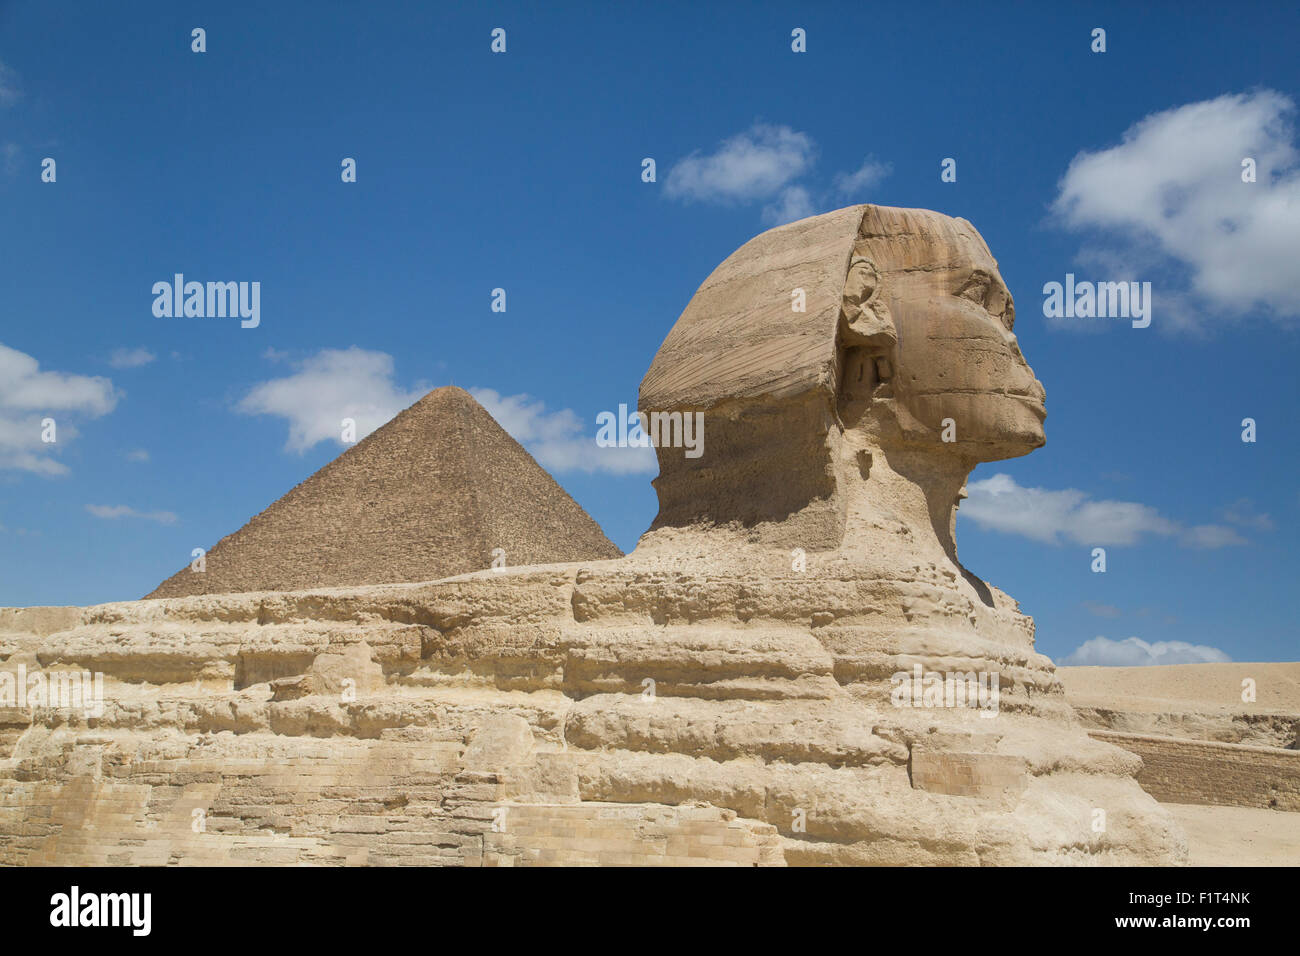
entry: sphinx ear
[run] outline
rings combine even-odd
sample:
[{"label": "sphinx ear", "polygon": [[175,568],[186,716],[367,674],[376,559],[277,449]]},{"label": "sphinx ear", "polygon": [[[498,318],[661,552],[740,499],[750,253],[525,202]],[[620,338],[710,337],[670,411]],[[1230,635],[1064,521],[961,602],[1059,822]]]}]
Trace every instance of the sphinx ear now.
[{"label": "sphinx ear", "polygon": [[851,257],[843,291],[837,335],[837,388],[840,418],[844,421],[856,421],[876,399],[893,397],[893,378],[898,337],[879,270],[864,248],[865,242],[859,242]]},{"label": "sphinx ear", "polygon": [[844,347],[866,347],[874,354],[884,357],[891,356],[897,343],[897,334],[888,306],[879,271],[869,257],[855,250],[850,262],[842,298],[839,328],[840,343]]}]

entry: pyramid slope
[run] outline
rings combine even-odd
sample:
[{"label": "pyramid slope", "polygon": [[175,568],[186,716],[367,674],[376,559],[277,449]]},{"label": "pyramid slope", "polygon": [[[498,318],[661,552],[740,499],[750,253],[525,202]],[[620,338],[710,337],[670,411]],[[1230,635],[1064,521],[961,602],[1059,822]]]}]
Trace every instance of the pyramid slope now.
[{"label": "pyramid slope", "polygon": [[208,552],[203,574],[186,567],[159,585],[147,598],[318,587],[428,581],[490,567],[494,548],[503,548],[509,565],[615,558],[622,555],[591,518],[469,394],[455,386],[436,389],[287,493]]}]

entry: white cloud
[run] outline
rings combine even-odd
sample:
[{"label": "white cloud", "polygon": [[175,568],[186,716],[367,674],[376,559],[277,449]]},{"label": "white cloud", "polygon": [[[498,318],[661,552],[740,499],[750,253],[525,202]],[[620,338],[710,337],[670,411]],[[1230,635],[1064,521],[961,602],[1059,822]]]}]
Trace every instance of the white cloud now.
[{"label": "white cloud", "polygon": [[86,504],[86,510],[94,516],[102,519],[113,520],[121,518],[135,518],[153,521],[163,524],[175,524],[178,519],[176,514],[168,511],[142,512],[125,505],[98,505]]},{"label": "white cloud", "polygon": [[[20,470],[48,476],[67,474],[68,468],[53,457],[53,452],[78,434],[72,423],[76,418],[95,418],[112,411],[119,398],[109,379],[41,370],[36,358],[0,344],[0,469]],[[46,418],[54,418],[56,443],[42,442],[42,421]]]},{"label": "white cloud", "polygon": [[148,364],[156,359],[156,355],[147,349],[141,347],[132,349],[118,348],[113,351],[109,358],[109,364],[113,367],[119,369],[128,369],[140,367]]},{"label": "white cloud", "polygon": [[1176,524],[1160,516],[1156,509],[1137,503],[1109,500],[1090,500],[1087,493],[1076,489],[1052,490],[1020,487],[1010,475],[998,474],[989,478],[968,483],[969,498],[961,504],[959,514],[973,520],[982,528],[1020,535],[1045,543],[1056,544],[1064,537],[1081,545],[1133,545],[1146,534],[1171,535],[1178,530]]},{"label": "white cloud", "polygon": [[[1279,92],[1264,90],[1248,94],[1225,95],[1150,115],[1126,130],[1119,145],[1075,156],[1063,178],[1052,209],[1068,228],[1101,230],[1119,245],[1109,251],[1113,259],[1139,263],[1143,269],[1153,268],[1152,250],[1190,275],[1190,286],[1184,290],[1167,281],[1156,284],[1156,306],[1174,324],[1195,325],[1207,314],[1236,316],[1258,306],[1279,319],[1300,317],[1300,285],[1294,281],[1295,250],[1300,247],[1300,155],[1294,146],[1293,101]],[[1241,162],[1247,156],[1257,161],[1257,182],[1243,184]],[[1089,252],[1094,259],[1105,258],[1106,249]]]},{"label": "white cloud", "polygon": [[863,195],[878,186],[892,171],[892,164],[880,162],[871,157],[867,157],[859,168],[851,173],[840,173],[835,176],[833,183],[836,194],[845,199],[863,201]]},{"label": "white cloud", "polygon": [[817,210],[807,189],[801,186],[790,186],[783,190],[776,202],[765,206],[762,212],[762,219],[767,225],[776,226],[799,220],[816,214]]},{"label": "white cloud", "polygon": [[[341,419],[349,417],[356,421],[358,441],[425,395],[430,387],[422,384],[407,392],[396,384],[393,358],[385,353],[352,348],[344,350],[326,349],[302,361],[292,375],[258,384],[235,407],[244,414],[268,414],[285,418],[289,424],[288,451],[301,453],[325,440],[341,443]],[[596,427],[593,420],[589,428],[570,408],[548,411],[544,403],[525,394],[505,396],[490,388],[467,389],[491,415],[545,467],[554,471],[609,472],[619,474],[654,472],[658,464],[651,448],[601,448],[595,444]]]},{"label": "white cloud", "polygon": [[1228,654],[1214,647],[1177,641],[1148,643],[1136,637],[1130,637],[1121,641],[1114,641],[1098,636],[1082,644],[1060,662],[1064,666],[1136,666],[1181,664],[1232,661]]},{"label": "white cloud", "polygon": [[420,387],[406,392],[395,385],[393,357],[385,353],[352,347],[347,349],[326,349],[296,364],[297,370],[291,375],[257,384],[236,406],[237,411],[251,415],[264,414],[283,417],[290,423],[286,449],[301,454],[324,440],[342,444],[342,420],[349,417],[356,422],[356,436],[359,441],[419,399],[428,390]]},{"label": "white cloud", "polygon": [[748,130],[723,141],[712,154],[703,154],[697,151],[676,163],[670,170],[665,182],[665,193],[668,197],[692,201],[719,202],[744,202],[770,198],[811,168],[816,156],[816,148],[811,137],[785,126],[756,124]]},{"label": "white cloud", "polygon": [[1075,489],[1053,490],[1020,486],[1010,475],[998,474],[968,484],[968,500],[962,503],[958,514],[974,521],[980,528],[1023,536],[1042,543],[1059,544],[1063,538],[1083,546],[1131,546],[1151,535],[1176,538],[1183,546],[1206,549],[1248,543],[1228,526],[1205,524],[1184,529],[1180,524],[1164,517],[1154,508],[1139,503],[1105,499],[1093,500],[1086,492]]},{"label": "white cloud", "polygon": [[470,392],[512,437],[522,444],[544,467],[557,472],[579,471],[621,474],[653,473],[658,469],[654,449],[634,447],[621,448],[597,446],[595,440],[596,429],[594,418],[589,427],[570,409],[547,412],[544,403],[524,394],[504,396],[489,388],[470,388]]},{"label": "white cloud", "polygon": [[144,449],[134,449],[127,452],[125,457],[130,461],[135,462],[148,462],[150,459],[150,453]]}]

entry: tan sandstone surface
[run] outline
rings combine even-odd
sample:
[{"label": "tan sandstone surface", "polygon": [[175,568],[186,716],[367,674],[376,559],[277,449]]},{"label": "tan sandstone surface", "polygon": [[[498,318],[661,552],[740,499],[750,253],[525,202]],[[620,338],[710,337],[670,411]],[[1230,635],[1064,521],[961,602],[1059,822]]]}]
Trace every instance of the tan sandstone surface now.
[{"label": "tan sandstone surface", "polygon": [[[1024,454],[1043,444],[1043,391],[1015,343],[1013,305],[988,249],[970,223],[925,211],[856,206],[771,230],[741,247],[712,273],[667,337],[641,388],[642,411],[705,416],[707,442],[700,458],[660,445],[659,517],[628,557],[481,571],[424,583],[213,594],[65,609],[0,611],[3,667],[83,668],[106,675],[105,713],[94,719],[55,709],[2,713],[9,748],[0,764],[0,863],[733,864],[1179,864],[1188,848],[1176,819],[1137,784],[1138,757],[1086,733],[1017,602],[960,566],[954,538],[955,512],[975,464]],[[942,691],[945,674],[991,690],[972,707]],[[939,696],[900,697],[914,668],[939,679]],[[793,289],[806,293],[806,312],[792,311]]]}]

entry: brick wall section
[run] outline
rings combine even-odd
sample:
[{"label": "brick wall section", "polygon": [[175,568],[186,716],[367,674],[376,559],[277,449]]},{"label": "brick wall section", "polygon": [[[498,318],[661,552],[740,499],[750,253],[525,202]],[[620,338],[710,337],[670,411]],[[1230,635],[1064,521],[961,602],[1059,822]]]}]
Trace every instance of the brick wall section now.
[{"label": "brick wall section", "polygon": [[1093,731],[1089,736],[1121,747],[1140,756],[1145,764],[1137,779],[1146,791],[1161,802],[1237,806],[1300,811],[1300,751],[1217,743],[1158,736]]},{"label": "brick wall section", "polygon": [[932,751],[917,747],[912,750],[910,769],[913,788],[947,795],[986,798],[997,797],[1007,793],[1017,793],[1025,788],[1028,782],[1027,765],[1021,757],[993,754]]}]

